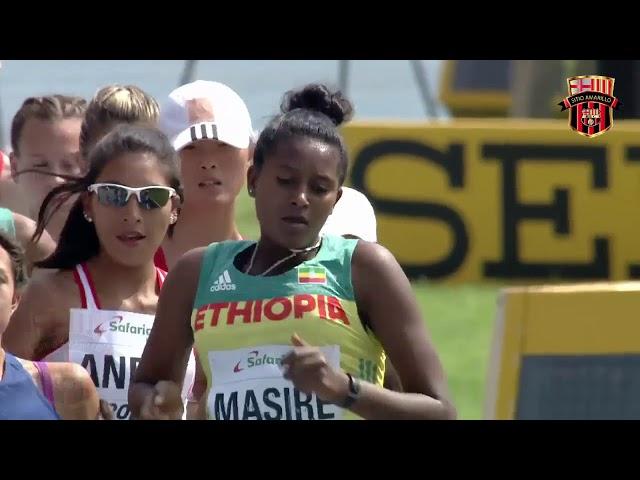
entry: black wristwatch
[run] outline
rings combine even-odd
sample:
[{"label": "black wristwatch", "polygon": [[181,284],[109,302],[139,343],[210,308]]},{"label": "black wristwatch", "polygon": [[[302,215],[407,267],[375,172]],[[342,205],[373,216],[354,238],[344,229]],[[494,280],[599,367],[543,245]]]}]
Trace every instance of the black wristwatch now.
[{"label": "black wristwatch", "polygon": [[353,377],[350,373],[346,373],[349,379],[349,388],[348,393],[346,399],[339,405],[343,408],[348,408],[356,401],[359,396],[360,390],[360,383],[358,379]]}]

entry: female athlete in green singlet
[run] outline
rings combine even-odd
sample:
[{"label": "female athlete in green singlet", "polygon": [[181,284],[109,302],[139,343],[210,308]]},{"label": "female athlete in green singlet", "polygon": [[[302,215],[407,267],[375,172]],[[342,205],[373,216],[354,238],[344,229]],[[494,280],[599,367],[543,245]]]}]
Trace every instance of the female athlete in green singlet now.
[{"label": "female athlete in green singlet", "polygon": [[[311,85],[286,95],[282,107],[283,114],[273,119],[260,135],[255,148],[254,163],[248,174],[249,194],[254,197],[261,232],[259,241],[228,241],[193,250],[181,258],[169,274],[160,298],[155,321],[128,395],[133,417],[145,419],[180,419],[183,407],[179,396],[189,353],[195,341],[207,379],[207,417],[213,419],[447,419],[455,417],[442,366],[431,342],[409,281],[393,256],[379,244],[318,234],[340,196],[347,165],[346,149],[336,127],[352,113],[349,101],[321,85]],[[382,387],[386,354],[398,371],[404,392],[395,392]]]}]

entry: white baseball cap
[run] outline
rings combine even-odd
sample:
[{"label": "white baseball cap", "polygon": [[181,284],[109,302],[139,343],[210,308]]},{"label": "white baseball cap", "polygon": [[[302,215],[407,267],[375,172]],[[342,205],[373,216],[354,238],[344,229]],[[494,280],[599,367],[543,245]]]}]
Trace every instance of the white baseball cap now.
[{"label": "white baseball cap", "polygon": [[229,87],[219,82],[198,80],[181,86],[171,92],[160,110],[159,128],[169,137],[176,152],[195,141],[205,139],[212,139],[221,141],[237,148],[248,148],[253,132],[250,115],[245,103],[239,95]]},{"label": "white baseball cap", "polygon": [[332,214],[328,218],[320,233],[339,236],[348,235],[352,235],[364,240],[372,242],[377,242],[377,223],[374,209],[370,202],[365,195],[354,189],[342,186],[342,195],[334,207]]}]

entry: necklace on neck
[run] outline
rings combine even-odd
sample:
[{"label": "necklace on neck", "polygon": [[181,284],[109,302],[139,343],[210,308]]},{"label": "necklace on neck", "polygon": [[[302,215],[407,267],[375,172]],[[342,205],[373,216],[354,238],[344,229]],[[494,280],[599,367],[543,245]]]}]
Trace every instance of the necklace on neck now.
[{"label": "necklace on neck", "polygon": [[[322,239],[320,236],[317,241],[314,245],[303,249],[290,249],[292,253],[285,257],[277,261],[268,268],[263,272],[256,276],[264,276],[281,264],[301,253],[306,253],[316,249],[320,246]],[[244,273],[248,274],[253,266],[258,248],[260,242],[257,242],[253,252],[252,253],[248,266]]]}]

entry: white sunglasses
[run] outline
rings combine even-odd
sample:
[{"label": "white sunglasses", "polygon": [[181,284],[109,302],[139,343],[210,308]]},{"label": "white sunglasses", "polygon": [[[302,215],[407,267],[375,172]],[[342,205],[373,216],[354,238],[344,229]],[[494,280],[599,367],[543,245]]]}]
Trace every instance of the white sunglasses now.
[{"label": "white sunglasses", "polygon": [[150,186],[133,188],[117,184],[105,183],[97,183],[90,185],[87,189],[88,191],[96,194],[98,200],[102,205],[114,207],[124,207],[128,202],[131,196],[135,196],[139,204],[143,209],[150,210],[164,207],[171,198],[177,195],[174,188],[163,186]]}]

